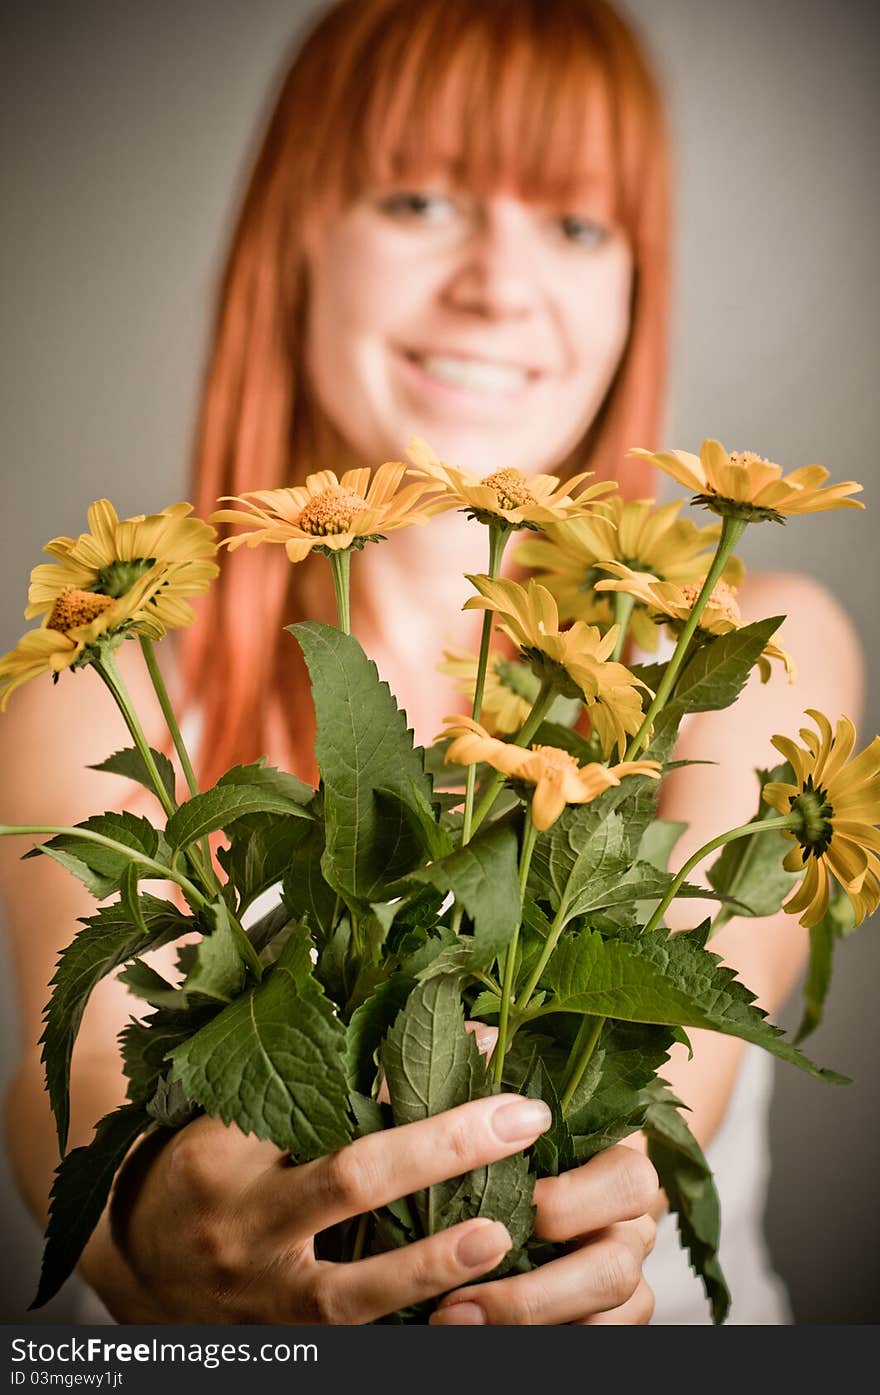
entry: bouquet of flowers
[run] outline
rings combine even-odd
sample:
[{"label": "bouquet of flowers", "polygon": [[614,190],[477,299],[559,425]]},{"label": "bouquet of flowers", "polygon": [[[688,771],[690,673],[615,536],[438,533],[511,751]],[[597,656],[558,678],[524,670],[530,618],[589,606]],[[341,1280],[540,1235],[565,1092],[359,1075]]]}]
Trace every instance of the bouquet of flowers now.
[{"label": "bouquet of flowers", "polygon": [[[748,525],[857,504],[855,482],[828,486],[820,465],[789,473],[751,453],[728,454],[718,442],[648,457],[721,520],[703,529],[680,515],[682,504],[625,503],[583,475],[564,480],[505,469],[482,479],[445,464],[419,439],[404,463],[310,476],[303,486],[250,493],[214,515],[229,548],[282,545],[294,565],[316,550],[333,568],[339,628],[307,621],[288,627],[309,668],[317,723],[318,789],[262,761],[234,768],[201,792],[155,659],[154,642],[194,617],[189,601],[217,575],[217,532],[183,504],[121,522],[107,500],[91,506],[88,533],[47,544],[54,561],[33,570],[27,615],[44,617],[0,663],[2,699],[30,677],[93,666],[117,701],[133,741],[98,767],[145,784],[161,806],[160,820],[109,811],[73,827],[0,827],[2,834],[49,835],[28,853],[58,860],[103,903],[60,955],[43,1037],[47,1084],[61,1146],[37,1305],[49,1300],[70,1272],[105,1206],[121,1161],[145,1131],[178,1129],[203,1111],[275,1144],[298,1163],[332,1152],[358,1136],[425,1117],[504,1088],[546,1101],[553,1123],[530,1149],[346,1223],[321,1237],[329,1258],[352,1258],[404,1245],[476,1214],[505,1222],[514,1244],[497,1273],[541,1265],[560,1249],[532,1234],[534,1179],[567,1170],[640,1129],[718,1323],[730,1301],[718,1260],[719,1210],[711,1172],[662,1073],[670,1047],[695,1026],[735,1035],[826,1081],[843,1079],[818,1067],[755,1006],[753,995],[709,947],[714,932],[731,916],[764,917],[784,907],[810,929],[811,961],[801,1039],[820,1020],[834,946],[880,902],[880,736],[856,756],[853,723],[811,711],[799,738],[775,736],[781,765],[760,773],[755,818],[709,841],[673,872],[667,867],[682,827],[657,816],[658,796],[685,715],[732,705],[756,665],[763,680],[792,663],[774,640],[782,616],[744,625],[734,595],[742,570],[733,550]],[[455,507],[486,529],[488,564],[465,607],[484,611],[479,654],[444,656],[470,703],[427,750],[415,746],[404,712],[349,628],[350,562],[359,548]],[[129,1100],[97,1124],[93,1143],[66,1153],[70,1061],[84,1005],[101,976],[117,971],[142,1008],[120,1036]],[[188,788],[184,799],[169,755],[149,747],[113,656],[126,639],[138,639]],[[627,640],[654,651],[661,628],[675,640],[669,661],[626,667]],[[523,584],[499,576],[506,544],[524,529],[516,559],[538,573]],[[671,936],[663,920],[674,897],[694,900],[694,929]],[[177,940],[179,975],[168,982],[142,956]],[[491,1059],[483,1058],[465,1019],[498,1027]],[[177,884],[177,900],[161,899],[144,888],[151,880]],[[273,886],[277,902],[258,919],[248,909]],[[707,887],[688,878],[711,854]],[[393,1320],[423,1323],[427,1312],[411,1308]]]}]

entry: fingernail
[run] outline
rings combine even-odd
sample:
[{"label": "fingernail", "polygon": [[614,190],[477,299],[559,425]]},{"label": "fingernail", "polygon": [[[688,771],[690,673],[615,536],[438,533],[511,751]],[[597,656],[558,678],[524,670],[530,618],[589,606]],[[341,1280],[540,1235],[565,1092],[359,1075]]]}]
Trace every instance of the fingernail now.
[{"label": "fingernail", "polygon": [[522,1101],[505,1105],[498,1109],[491,1118],[495,1134],[504,1142],[530,1141],[548,1128],[553,1120],[549,1107],[542,1100],[522,1100]]},{"label": "fingernail", "polygon": [[456,1258],[463,1267],[475,1268],[484,1266],[510,1249],[512,1243],[510,1235],[504,1225],[499,1222],[491,1222],[468,1231],[456,1245]]},{"label": "fingernail", "polygon": [[430,1325],[486,1325],[486,1319],[484,1311],[478,1304],[471,1302],[462,1302],[435,1310],[429,1319]]}]

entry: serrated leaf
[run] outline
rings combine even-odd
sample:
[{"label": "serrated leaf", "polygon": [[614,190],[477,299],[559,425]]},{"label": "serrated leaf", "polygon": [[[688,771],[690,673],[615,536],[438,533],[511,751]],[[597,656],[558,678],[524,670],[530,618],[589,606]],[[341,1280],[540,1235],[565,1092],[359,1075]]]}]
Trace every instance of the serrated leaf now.
[{"label": "serrated leaf", "polygon": [[325,844],[323,824],[316,821],[301,844],[295,848],[283,879],[283,902],[295,919],[307,918],[311,927],[323,937],[330,936],[339,912],[339,896],[324,878],[322,867]]},{"label": "serrated leaf", "polygon": [[[129,747],[115,753],[102,762],[88,767],[93,770],[116,774],[140,784],[155,795],[156,791],[140,751],[135,747]],[[165,789],[170,799],[175,801],[176,777],[172,763],[168,756],[150,747],[151,754]]]},{"label": "serrated leaf", "polygon": [[569,1122],[564,1115],[556,1088],[541,1059],[537,1052],[520,1093],[530,1098],[543,1100],[551,1110],[552,1120],[550,1127],[537,1138],[532,1151],[532,1165],[538,1176],[557,1176],[561,1172],[569,1170],[575,1165],[574,1142]]},{"label": "serrated leaf", "polygon": [[423,855],[431,859],[442,858],[452,851],[453,841],[449,831],[440,823],[435,815],[434,805],[442,806],[443,801],[433,795],[433,806],[427,806],[420,797],[418,792],[413,791],[408,798],[403,798],[394,790],[378,788],[374,793],[381,817],[384,803],[389,809],[394,819],[401,814],[421,847]]},{"label": "serrated leaf", "polygon": [[[462,1005],[456,978],[448,975],[430,978],[412,991],[379,1050],[396,1126],[431,1117],[468,1100],[484,1096],[488,1090],[485,1068],[472,1035],[465,1031]],[[451,1194],[450,1183],[445,1182],[419,1192],[413,1200],[425,1235],[430,1235],[440,1228],[439,1211]]]},{"label": "serrated leaf", "polygon": [[296,851],[308,836],[310,825],[305,820],[270,814],[258,814],[242,817],[232,824],[229,834],[229,846],[218,851],[218,858],[237,894],[237,907],[240,916],[263,893],[284,879]]},{"label": "serrated leaf", "polygon": [[48,1091],[56,1122],[61,1154],[65,1151],[69,1121],[69,1077],[71,1056],[85,1006],[93,989],[102,978],[128,960],[180,937],[192,930],[194,923],[169,902],[146,895],[140,901],[147,934],[132,923],[118,901],[104,907],[94,916],[82,921],[84,927],[62,953],[52,980],[53,992],[45,1013],[45,1028],[41,1039]]},{"label": "serrated leaf", "polygon": [[534,897],[547,896],[555,910],[564,905],[564,922],[609,903],[606,898],[614,899],[621,880],[629,868],[628,849],[622,820],[614,813],[602,817],[587,805],[565,811],[546,834],[539,836],[532,859],[529,886]]},{"label": "serrated leaf", "polygon": [[180,988],[174,986],[149,965],[140,959],[136,959],[117,975],[117,980],[122,983],[135,995],[154,1007],[173,1008],[184,1008],[186,1004],[186,993]]},{"label": "serrated leaf", "polygon": [[247,972],[241,949],[241,933],[225,903],[219,899],[203,910],[203,917],[213,929],[201,940],[196,949],[195,959],[183,985],[186,996],[198,994],[220,1002],[230,1003],[243,989]]},{"label": "serrated leaf", "polygon": [[152,1121],[164,1128],[176,1130],[182,1127],[201,1112],[200,1107],[188,1099],[180,1083],[168,1077],[162,1077],[158,1082],[155,1093],[146,1107],[146,1111]]},{"label": "serrated leaf", "polygon": [[165,835],[172,851],[176,851],[219,829],[226,829],[241,817],[262,813],[272,813],[300,819],[311,819],[310,815],[300,802],[261,785],[232,783],[225,785],[219,784],[181,804],[167,824]]},{"label": "serrated leaf", "polygon": [[649,1091],[650,1101],[643,1127],[648,1141],[648,1154],[657,1171],[671,1210],[676,1214],[682,1243],[689,1255],[693,1271],[701,1278],[716,1324],[723,1323],[729,1310],[731,1298],[717,1255],[720,1237],[720,1205],[711,1170],[700,1148],[680,1112],[681,1104],[664,1086],[661,1080]]},{"label": "serrated leaf", "polygon": [[105,1116],[96,1127],[94,1139],[90,1145],[74,1149],[64,1158],[57,1171],[51,1194],[49,1220],[38,1291],[31,1308],[41,1307],[55,1295],[72,1272],[105,1207],[116,1172],[132,1144],[153,1123],[142,1106],[129,1104]]},{"label": "serrated leaf", "polygon": [[242,785],[261,788],[292,802],[306,807],[315,796],[315,790],[292,774],[268,765],[265,756],[255,762],[245,765],[238,765],[231,768],[222,775],[217,782],[218,786]]},{"label": "serrated leaf", "polygon": [[352,1135],[347,1115],[347,1084],[344,1068],[345,1029],[312,976],[308,937],[300,932],[292,936],[279,959],[261,983],[223,1010],[205,1027],[171,1053],[175,1076],[188,1094],[208,1112],[290,1153],[295,1161],[306,1162],[346,1145]]},{"label": "serrated leaf", "polygon": [[[25,859],[45,854],[52,856],[82,881],[97,899],[102,900],[118,890],[123,876],[133,861],[124,854],[71,833],[58,835],[25,853]],[[149,820],[126,812],[118,813],[112,811],[87,819],[74,827],[107,837],[139,854],[155,859],[161,855],[160,836]]]},{"label": "serrated leaf", "polygon": [[118,1038],[128,1083],[127,1096],[131,1102],[146,1105],[154,1095],[168,1067],[167,1057],[169,1052],[192,1036],[221,1010],[216,1004],[203,1003],[186,1009],[159,1010],[142,1021],[131,1020],[120,1033]]},{"label": "serrated leaf", "polygon": [[403,712],[356,640],[331,627],[310,621],[289,627],[302,648],[310,674],[317,718],[316,756],[323,780],[326,830],[325,876],[341,892],[367,902],[381,900],[380,889],[409,872],[420,860],[421,846],[406,815],[398,809],[396,818],[384,817],[376,798],[377,790],[390,791],[406,803],[415,800],[430,813],[432,789],[424,768],[424,753],[415,747]]},{"label": "serrated leaf", "polygon": [[585,931],[560,943],[550,960],[540,983],[554,992],[557,1010],[638,1022],[708,1028],[751,1041],[810,1074],[831,1083],[847,1083],[847,1078],[820,1068],[783,1037],[782,1030],[770,1023],[762,1010],[754,1006],[754,996],[735,976],[734,971],[721,964],[720,957],[704,948],[708,927],[666,938],[665,932],[655,932],[632,941],[604,940],[595,932]]},{"label": "serrated leaf", "polygon": [[686,665],[676,681],[673,702],[685,712],[719,710],[728,707],[737,699],[763,649],[784,620],[783,615],[752,623],[706,642]]},{"label": "serrated leaf", "polygon": [[478,1216],[503,1222],[513,1242],[512,1247],[491,1273],[480,1277],[483,1281],[500,1277],[515,1267],[532,1230],[535,1211],[533,1201],[535,1177],[530,1170],[529,1158],[518,1152],[486,1166],[474,1169],[460,1180],[451,1197],[443,1199],[436,1209],[436,1229],[445,1229],[462,1221]]},{"label": "serrated leaf", "polygon": [[376,1055],[382,1039],[404,1005],[416,982],[408,975],[396,973],[379,985],[375,993],[355,1010],[346,1029],[345,1052],[346,1073],[352,1090],[368,1095],[372,1089],[377,1069]]},{"label": "serrated leaf", "polygon": [[617,1021],[606,1023],[592,1059],[596,1064],[588,1089],[576,1092],[569,1107],[568,1121],[572,1134],[576,1135],[575,1144],[578,1160],[585,1161],[599,1152],[626,1137],[642,1124],[646,1108],[643,1092],[667,1060],[674,1034],[670,1027]]},{"label": "serrated leaf", "polygon": [[496,823],[465,846],[411,874],[411,879],[432,885],[442,892],[453,893],[474,923],[473,941],[467,941],[474,952],[474,962],[486,967],[505,949],[517,927],[520,917],[520,898],[518,876],[518,852],[516,835],[510,826]]}]

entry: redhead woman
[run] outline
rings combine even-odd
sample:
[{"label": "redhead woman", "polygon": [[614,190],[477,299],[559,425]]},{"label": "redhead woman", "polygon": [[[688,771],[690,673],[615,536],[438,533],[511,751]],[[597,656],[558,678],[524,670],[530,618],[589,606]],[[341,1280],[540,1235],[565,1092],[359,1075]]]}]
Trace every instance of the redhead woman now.
[{"label": "redhead woman", "polygon": [[[634,36],[602,0],[343,0],[325,13],[293,60],[252,172],[223,280],[195,457],[195,504],[206,516],[220,497],[295,482],[316,468],[342,469],[398,457],[412,434],[427,438],[442,457],[479,473],[596,470],[632,498],[653,494],[654,480],[624,454],[630,445],[656,446],[662,398],[667,288],[666,154],[657,88]],[[537,1231],[572,1243],[567,1255],[538,1272],[473,1286],[501,1260],[509,1241],[502,1225],[468,1222],[409,1248],[343,1265],[315,1258],[314,1236],[337,1220],[531,1144],[548,1122],[534,1104],[507,1094],[359,1141],[331,1157],[294,1169],[271,1147],[201,1117],[163,1146],[146,1143],[127,1161],[115,1201],[82,1262],[86,1278],[118,1321],[367,1323],[414,1301],[437,1297],[436,1323],[642,1323],[657,1319],[692,1323],[706,1318],[638,1138],[537,1189]],[[198,731],[202,779],[264,753],[308,778],[312,773],[309,689],[284,625],[301,618],[333,619],[333,592],[322,568],[288,565],[278,548],[230,556],[173,673]],[[752,808],[751,766],[769,763],[771,733],[791,728],[806,705],[834,715],[858,708],[860,663],[853,635],[829,596],[803,578],[753,576],[740,594],[745,615],[787,614],[786,642],[802,670],[797,692],[780,683],[747,694],[731,713],[694,717],[677,754],[719,762],[680,773],[662,812],[696,828],[692,848]],[[358,554],[351,625],[406,708],[418,739],[429,741],[461,699],[432,670],[466,592],[463,574],[484,568],[480,532],[457,513]],[[785,1299],[767,1266],[760,1235],[768,1079],[740,1042],[694,1032],[694,1060],[676,1057],[665,1074],[692,1110],[691,1125],[710,1155],[721,1184],[735,1322],[786,1321]],[[11,1145],[22,1191],[40,1216],[57,1156],[36,1043],[53,960],[76,918],[92,909],[58,868],[20,864],[9,846],[0,849],[22,998],[22,1062],[9,1099]],[[105,755],[114,715],[86,671],[74,683],[29,685],[0,727],[9,820],[76,822],[107,795],[106,777],[82,770]],[[131,1011],[124,987],[109,981],[94,994],[74,1058],[74,1142],[87,1142],[93,1121],[120,1101],[123,1086],[113,1038]],[[732,920],[717,945],[772,1012],[785,997],[804,959],[805,932],[782,916],[761,934]],[[127,677],[141,712],[153,710],[135,664]],[[36,773],[25,755],[38,741],[46,762]],[[465,620],[454,639],[477,646]]]}]

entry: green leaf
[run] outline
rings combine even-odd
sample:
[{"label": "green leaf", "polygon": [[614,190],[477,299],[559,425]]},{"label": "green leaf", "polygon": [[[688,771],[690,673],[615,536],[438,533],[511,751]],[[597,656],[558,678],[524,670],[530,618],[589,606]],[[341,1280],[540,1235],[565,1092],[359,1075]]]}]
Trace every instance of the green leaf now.
[{"label": "green leaf", "polygon": [[[155,788],[140,751],[135,747],[129,747],[115,753],[102,762],[88,767],[93,770],[116,774],[140,784],[155,795]],[[172,763],[167,755],[150,747],[152,756],[165,789],[170,799],[175,800],[176,777]]]},{"label": "green leaf", "polygon": [[[401,815],[420,845],[423,855],[431,859],[445,857],[453,849],[453,841],[449,831],[438,822],[433,807],[425,804],[419,791],[412,791],[409,798],[402,798],[396,791],[382,788],[375,790],[375,796],[381,816],[384,804],[394,820]],[[434,803],[442,802],[437,800],[435,795]]]},{"label": "green leaf", "polygon": [[487,1166],[475,1168],[459,1181],[451,1196],[442,1200],[436,1211],[435,1222],[437,1229],[445,1229],[462,1221],[477,1216],[504,1222],[514,1244],[491,1274],[481,1276],[483,1280],[498,1278],[514,1268],[532,1231],[534,1216],[533,1195],[535,1178],[530,1169],[528,1156],[518,1153],[503,1158]]},{"label": "green leaf", "polygon": [[176,851],[219,829],[226,829],[239,818],[257,813],[274,813],[304,819],[311,819],[301,802],[262,785],[233,783],[228,785],[218,784],[206,792],[195,796],[181,805],[169,820],[166,829],[166,837],[172,851]]},{"label": "green leaf", "polygon": [[652,821],[644,831],[638,851],[638,860],[649,863],[660,871],[667,871],[672,852],[676,844],[688,826],[687,823],[658,818]]},{"label": "green leaf", "polygon": [[570,1126],[564,1115],[556,1088],[541,1059],[536,1053],[531,1067],[520,1092],[530,1098],[543,1100],[551,1110],[552,1120],[551,1127],[538,1137],[532,1149],[532,1164],[538,1176],[555,1176],[575,1166],[574,1142]]},{"label": "green leaf", "polygon": [[754,996],[735,976],[734,971],[722,965],[719,957],[705,949],[708,926],[668,938],[659,930],[632,941],[602,939],[597,933],[588,931],[562,941],[550,959],[541,984],[555,992],[554,1006],[559,1010],[631,1021],[708,1028],[750,1041],[819,1078],[831,1083],[847,1083],[847,1078],[818,1067],[784,1038],[781,1030],[768,1021],[763,1011],[754,1006]]},{"label": "green leaf", "polygon": [[257,814],[240,818],[231,827],[228,847],[218,850],[218,858],[238,896],[238,914],[242,914],[259,895],[283,880],[296,851],[309,835],[310,825],[305,820],[270,814]]},{"label": "green leaf", "polygon": [[679,1111],[683,1107],[658,1079],[650,1093],[651,1099],[643,1126],[648,1140],[648,1154],[657,1171],[671,1209],[676,1214],[682,1243],[688,1253],[694,1272],[701,1278],[716,1324],[723,1323],[730,1308],[730,1294],[717,1257],[720,1235],[720,1205],[711,1170],[697,1142]]},{"label": "green leaf", "polygon": [[172,1050],[197,1032],[221,1010],[216,1004],[204,1003],[187,1009],[158,1010],[143,1021],[131,1020],[119,1035],[119,1042],[128,1083],[127,1096],[132,1103],[146,1105],[154,1096],[168,1066],[167,1057]]},{"label": "green leaf", "polygon": [[303,806],[308,805],[315,795],[315,790],[292,774],[268,765],[264,756],[254,763],[232,767],[221,776],[217,782],[217,787],[232,786],[258,787],[284,799]]},{"label": "green leaf", "polygon": [[242,991],[246,976],[246,968],[241,949],[241,935],[225,902],[219,899],[205,908],[201,915],[213,929],[198,943],[194,963],[187,976],[183,986],[186,995],[199,994],[220,1002],[231,1002]]},{"label": "green leaf", "polygon": [[763,649],[783,622],[785,616],[777,616],[749,624],[705,643],[680,673],[674,689],[674,703],[684,712],[719,710],[727,707],[736,701]]},{"label": "green leaf", "polygon": [[391,818],[387,799],[382,807],[376,797],[377,791],[395,794],[402,803],[431,812],[431,783],[424,770],[424,752],[415,748],[404,714],[356,640],[331,627],[305,621],[290,628],[300,644],[309,669],[317,718],[316,756],[323,780],[327,845],[324,858],[325,877],[340,892],[367,902],[381,900],[381,889],[410,871],[421,859],[421,839],[413,833],[411,819],[398,808]]},{"label": "green leaf", "polygon": [[[33,848],[24,857],[30,858],[45,854],[52,857],[81,880],[98,900],[103,900],[119,888],[123,876],[132,860],[124,854],[70,833],[57,835],[45,843]],[[129,813],[108,812],[88,819],[74,827],[110,838],[137,853],[155,859],[162,856],[159,833],[148,820]]]},{"label": "green leaf", "polygon": [[473,947],[475,963],[485,966],[493,961],[509,942],[520,920],[517,838],[512,826],[495,823],[465,846],[411,874],[411,880],[429,884],[444,892],[452,892],[474,924]]},{"label": "green leaf", "polygon": [[621,879],[628,870],[628,852],[623,821],[616,813],[601,817],[589,805],[565,811],[546,834],[539,836],[533,856],[529,883],[533,896],[546,895],[554,908],[565,907],[565,921],[616,901]]},{"label": "green leaf", "polygon": [[[412,991],[384,1041],[380,1054],[396,1126],[431,1117],[466,1101],[484,1096],[488,1091],[485,1069],[472,1034],[465,1032],[462,1004],[456,977],[445,975],[431,978]],[[414,1201],[425,1236],[441,1228],[439,1213],[454,1189],[447,1181],[419,1192]]]},{"label": "green leaf", "polygon": [[291,916],[299,920],[307,918],[313,929],[325,938],[331,934],[339,913],[339,896],[324,878],[322,867],[325,844],[323,824],[316,821],[307,834],[305,841],[294,849],[287,869],[283,877],[283,900]]},{"label": "green leaf", "polygon": [[169,902],[145,894],[140,903],[147,934],[132,923],[119,901],[102,908],[96,915],[80,922],[85,926],[61,954],[52,982],[54,989],[45,1014],[45,1028],[41,1039],[48,1091],[56,1122],[61,1154],[65,1151],[69,1121],[69,1080],[71,1056],[84,1009],[92,990],[102,978],[129,959],[181,937],[193,930],[193,921],[183,915]]},{"label": "green leaf", "polygon": [[142,1106],[129,1104],[105,1116],[96,1127],[94,1139],[90,1145],[74,1149],[65,1157],[57,1170],[51,1193],[49,1220],[38,1291],[31,1308],[41,1307],[53,1297],[73,1271],[80,1256],[104,1210],[116,1172],[133,1143],[153,1123]]},{"label": "green leaf", "polygon": [[174,1008],[184,1008],[186,1004],[186,991],[171,984],[160,974],[142,960],[136,959],[117,975],[117,980],[125,985],[135,995],[155,1007]]},{"label": "green leaf", "polygon": [[372,1091],[377,1069],[377,1051],[386,1032],[394,1021],[415,986],[415,980],[408,975],[397,973],[378,986],[376,992],[356,1009],[346,1029],[345,1056],[346,1071],[351,1089],[367,1095]]},{"label": "green leaf", "polygon": [[292,935],[276,965],[269,971],[261,983],[220,1012],[210,1023],[171,1053],[175,1075],[187,1094],[208,1112],[289,1152],[296,1162],[309,1161],[347,1144],[351,1135],[347,1114],[347,1084],[344,1068],[345,1029],[312,976],[308,936],[300,932]]},{"label": "green leaf", "polygon": [[585,1161],[640,1128],[644,1119],[646,1107],[643,1091],[654,1079],[658,1070],[666,1063],[674,1033],[666,1026],[618,1021],[606,1024],[592,1059],[589,1086],[578,1090],[571,1101],[568,1120],[572,1134],[576,1135],[575,1144],[578,1161]]},{"label": "green leaf", "polygon": [[147,1105],[146,1111],[151,1119],[163,1128],[176,1130],[182,1127],[201,1112],[199,1106],[188,1099],[181,1085],[169,1076],[163,1076],[158,1081],[154,1095]]},{"label": "green leaf", "polygon": [[[799,874],[788,873],[781,864],[792,847],[792,842],[778,829],[766,833],[737,839],[725,846],[706,874],[711,886],[722,895],[733,898],[738,902],[737,915],[764,917],[776,913],[797,882]],[[762,793],[764,783],[782,778],[788,766],[779,766],[774,771],[757,771]],[[749,823],[753,824],[775,813],[764,801],[761,792],[757,812]]]}]

